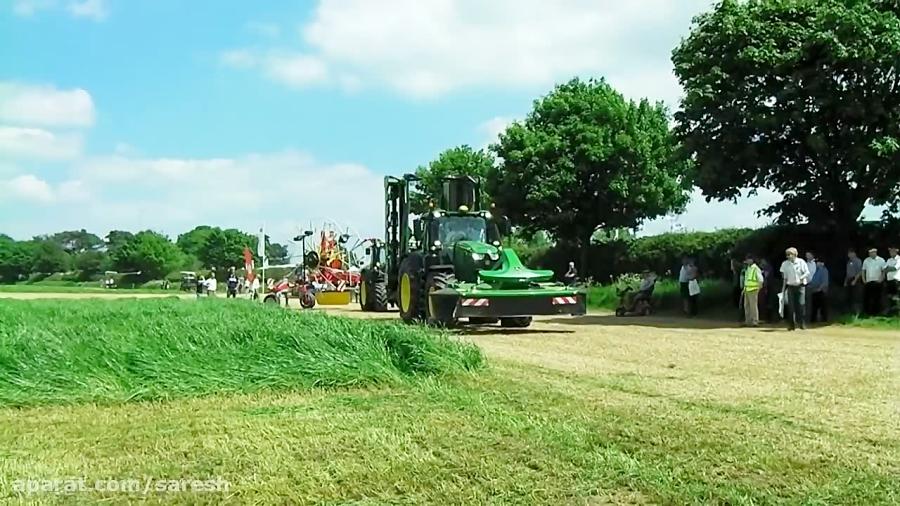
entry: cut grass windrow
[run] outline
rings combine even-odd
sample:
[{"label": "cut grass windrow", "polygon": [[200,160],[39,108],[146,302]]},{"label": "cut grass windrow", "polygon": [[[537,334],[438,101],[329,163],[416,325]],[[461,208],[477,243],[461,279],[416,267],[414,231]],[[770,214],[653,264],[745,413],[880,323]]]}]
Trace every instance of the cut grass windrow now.
[{"label": "cut grass windrow", "polygon": [[295,390],[316,387],[341,387],[396,383],[418,375],[437,375],[472,370],[482,365],[481,353],[474,345],[452,342],[445,336],[430,329],[389,322],[373,322],[336,317],[318,313],[300,313],[241,301],[203,300],[194,303],[170,299],[153,300],[0,301],[0,407],[87,402],[101,403],[178,398],[216,393],[243,393],[264,390]]}]

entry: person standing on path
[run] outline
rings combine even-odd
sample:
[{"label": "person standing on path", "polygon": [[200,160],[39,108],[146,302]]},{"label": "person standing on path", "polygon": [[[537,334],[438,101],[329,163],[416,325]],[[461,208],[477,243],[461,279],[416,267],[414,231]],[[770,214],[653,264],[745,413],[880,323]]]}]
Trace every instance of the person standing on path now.
[{"label": "person standing on path", "polygon": [[886,265],[886,261],[878,255],[877,248],[871,248],[868,252],[868,256],[862,264],[862,280],[864,287],[864,313],[869,316],[876,316],[880,315],[882,310],[881,306],[883,291],[884,277]]},{"label": "person standing on path", "polygon": [[773,313],[774,304],[772,298],[775,292],[772,288],[775,276],[774,269],[767,259],[764,258],[760,260],[759,265],[764,277],[764,281],[759,293],[759,305],[760,315],[763,320],[769,323],[774,322]]},{"label": "person standing on path", "polygon": [[214,271],[210,276],[205,283],[208,298],[209,297],[215,297],[217,289],[217,282]]},{"label": "person standing on path", "polygon": [[198,299],[202,296],[206,286],[205,278],[201,275],[196,281],[196,286],[195,288],[196,292],[196,296]]},{"label": "person standing on path", "polygon": [[239,281],[233,266],[229,271],[229,275],[227,279],[227,298],[236,298]]},{"label": "person standing on path", "polygon": [[859,315],[861,312],[862,290],[862,261],[858,256],[854,248],[848,249],[848,259],[844,284],[847,307],[852,314]]},{"label": "person standing on path", "polygon": [[798,250],[792,247],[786,250],[786,259],[782,264],[780,270],[783,280],[783,287],[782,292],[785,298],[786,318],[788,322],[788,328],[791,332],[799,326],[802,330],[806,328],[805,310],[806,302],[805,288],[810,279],[808,266],[806,262],[798,258]]},{"label": "person standing on path", "polygon": [[[815,253],[810,250],[805,253],[805,258],[809,274],[810,283],[813,278],[817,269],[817,261]],[[806,310],[807,322],[809,323],[811,315],[810,309],[812,306],[812,291],[807,288],[806,291]]]},{"label": "person standing on path", "polygon": [[699,293],[692,293],[691,286],[699,283],[698,276],[698,270],[691,258],[685,256],[682,260],[682,266],[679,272],[679,277],[680,291],[683,303],[683,309],[686,315],[691,316],[696,316],[699,310],[698,305]]},{"label": "person standing on path", "polygon": [[747,255],[745,261],[745,265],[743,281],[743,306],[745,314],[745,324],[749,326],[755,327],[759,325],[759,295],[760,291],[764,285],[765,280],[764,275],[761,269],[756,263],[753,255]]},{"label": "person standing on path", "polygon": [[889,309],[896,304],[895,300],[900,294],[900,250],[896,247],[889,247],[889,257],[886,262],[885,273],[885,289],[887,296]]},{"label": "person standing on path", "polygon": [[830,283],[830,274],[823,261],[819,260],[817,263],[817,268],[810,284],[809,289],[812,294],[811,301],[810,322],[814,323],[818,321],[820,316],[823,323],[828,322],[828,309],[829,311],[828,291]]}]

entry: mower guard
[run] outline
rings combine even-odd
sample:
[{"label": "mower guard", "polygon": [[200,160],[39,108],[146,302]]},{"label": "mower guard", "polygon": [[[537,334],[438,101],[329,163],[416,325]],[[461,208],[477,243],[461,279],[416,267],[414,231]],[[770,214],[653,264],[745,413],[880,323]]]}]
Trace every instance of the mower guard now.
[{"label": "mower guard", "polygon": [[460,289],[448,288],[431,292],[430,296],[441,306],[453,305],[453,316],[457,318],[476,317],[515,317],[539,315],[586,315],[586,294],[582,291],[558,287],[509,290],[487,289],[476,289]]}]

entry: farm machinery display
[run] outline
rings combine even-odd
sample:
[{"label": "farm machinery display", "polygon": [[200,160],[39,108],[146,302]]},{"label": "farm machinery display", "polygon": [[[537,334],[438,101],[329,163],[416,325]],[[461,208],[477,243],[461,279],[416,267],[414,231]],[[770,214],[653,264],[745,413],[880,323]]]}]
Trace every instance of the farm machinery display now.
[{"label": "farm machinery display", "polygon": [[311,308],[317,304],[330,305],[346,305],[350,303],[354,292],[360,284],[360,271],[352,265],[352,250],[347,246],[348,234],[337,234],[334,229],[326,226],[320,231],[318,247],[306,251],[306,238],[315,234],[309,230],[294,239],[302,243],[303,250],[300,263],[286,276],[281,281],[275,282],[263,300],[267,302],[277,302],[285,296],[298,298],[302,308]]},{"label": "farm machinery display", "polygon": [[413,175],[385,178],[385,240],[369,240],[369,263],[361,271],[360,304],[363,311],[385,311],[391,305],[398,305],[401,318],[406,322],[423,321],[436,325],[452,325],[466,317],[470,323],[499,323],[506,327],[528,327],[534,315],[583,315],[586,310],[586,295],[583,291],[552,282],[553,271],[527,269],[514,251],[501,245],[501,232],[508,233],[508,220],[481,208],[480,183],[467,175],[443,178],[440,204],[413,221],[410,229],[410,186],[419,180]]}]

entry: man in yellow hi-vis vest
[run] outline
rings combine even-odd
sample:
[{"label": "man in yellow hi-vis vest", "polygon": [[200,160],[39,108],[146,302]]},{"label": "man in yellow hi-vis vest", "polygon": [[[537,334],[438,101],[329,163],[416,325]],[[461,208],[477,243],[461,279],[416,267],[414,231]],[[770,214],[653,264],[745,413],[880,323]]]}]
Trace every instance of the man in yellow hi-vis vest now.
[{"label": "man in yellow hi-vis vest", "polygon": [[759,326],[759,311],[758,300],[759,294],[764,282],[764,274],[752,255],[747,255],[745,261],[746,269],[744,270],[743,289],[745,322],[747,326]]}]

